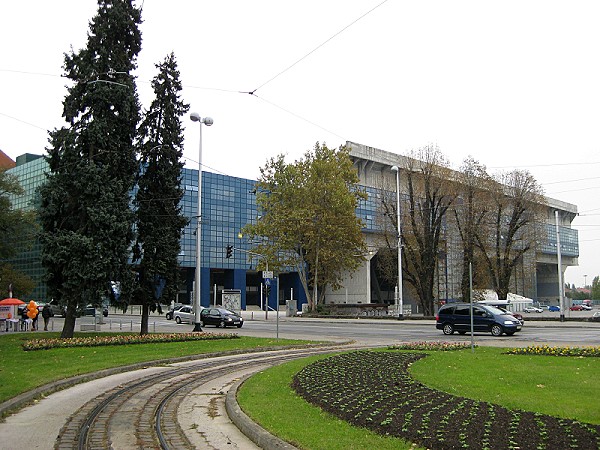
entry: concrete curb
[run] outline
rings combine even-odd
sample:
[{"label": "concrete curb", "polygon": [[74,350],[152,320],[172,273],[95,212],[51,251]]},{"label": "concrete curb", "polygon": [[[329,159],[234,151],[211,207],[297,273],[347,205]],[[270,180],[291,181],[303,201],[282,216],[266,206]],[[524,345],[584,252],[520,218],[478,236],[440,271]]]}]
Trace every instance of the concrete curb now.
[{"label": "concrete curb", "polygon": [[226,396],[225,406],[228,416],[233,423],[240,431],[261,448],[265,450],[272,450],[287,449],[292,450],[297,448],[290,444],[273,435],[254,422],[242,411],[237,402],[237,394],[238,390],[245,380],[251,376],[251,373],[235,383],[229,390]]},{"label": "concrete curb", "polygon": [[[39,398],[76,385],[101,378],[120,373],[144,368],[151,365],[147,362],[137,364],[112,368],[80,375],[64,379],[54,381],[31,390],[22,393],[0,404],[0,420],[6,416],[15,412],[34,402]],[[152,365],[160,365],[159,361]]]},{"label": "concrete curb", "polygon": [[[298,348],[302,348],[302,345],[297,346],[291,345],[292,346],[271,347],[267,347],[255,349],[242,349],[223,352],[198,354],[179,357],[148,361],[105,369],[54,381],[37,387],[31,390],[24,392],[1,403],[0,404],[0,420],[9,415],[23,408],[29,404],[46,395],[83,383],[116,374],[150,367],[194,360],[205,359],[217,356],[240,354],[241,353],[257,353]],[[315,345],[308,345],[305,347],[314,347],[325,346],[329,344],[319,344]]]}]

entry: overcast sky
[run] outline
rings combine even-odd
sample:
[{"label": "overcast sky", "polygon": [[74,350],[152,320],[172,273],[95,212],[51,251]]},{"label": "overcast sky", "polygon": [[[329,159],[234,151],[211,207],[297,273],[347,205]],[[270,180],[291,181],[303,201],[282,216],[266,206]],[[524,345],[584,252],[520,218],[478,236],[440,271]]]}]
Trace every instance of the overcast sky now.
[{"label": "overcast sky", "polygon": [[[177,58],[184,87],[182,96],[194,112],[214,118],[214,126],[203,129],[203,162],[205,170],[254,179],[268,158],[284,153],[293,161],[319,141],[335,148],[348,140],[400,154],[428,144],[437,145],[456,169],[469,154],[487,166],[490,172],[515,168],[530,170],[549,196],[578,206],[579,214],[572,225],[580,231],[580,266],[567,268],[565,281],[581,286],[600,274],[600,64],[598,55],[600,4],[597,0],[440,1],[414,0],[257,0],[251,1],[147,0],[143,3],[142,48],[136,72],[141,103],[146,108],[153,98],[149,82],[156,74],[154,66],[173,50]],[[44,153],[48,130],[60,126],[66,80],[61,77],[64,52],[85,46],[89,21],[98,9],[95,0],[30,0],[23,2],[2,2],[0,9],[0,40],[3,54],[0,63],[0,148],[13,159],[24,153]],[[185,118],[185,156],[188,167],[198,168],[198,126]]]}]

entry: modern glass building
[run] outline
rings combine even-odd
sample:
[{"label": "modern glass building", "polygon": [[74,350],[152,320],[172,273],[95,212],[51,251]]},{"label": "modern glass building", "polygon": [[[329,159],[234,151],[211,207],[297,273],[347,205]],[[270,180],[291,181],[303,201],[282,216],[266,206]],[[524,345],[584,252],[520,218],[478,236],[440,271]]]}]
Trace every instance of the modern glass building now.
[{"label": "modern glass building", "polygon": [[[201,284],[201,305],[220,304],[223,290],[237,289],[241,292],[242,308],[252,305],[259,306],[267,302],[266,298],[261,298],[262,272],[256,270],[257,260],[251,260],[246,252],[251,249],[246,241],[238,237],[242,226],[257,219],[257,212],[254,191],[256,181],[207,172],[203,172],[202,179]],[[189,304],[193,298],[196,261],[196,241],[198,193],[198,170],[183,168],[181,181],[184,191],[182,202],[183,214],[190,219],[182,234],[179,260],[183,281],[177,299],[164,299],[163,303],[168,304],[172,301]],[[27,154],[17,158],[17,166],[7,172],[17,176],[25,192],[22,196],[13,196],[11,200],[14,208],[31,209],[35,207],[36,189],[44,182],[47,164],[43,156]],[[44,271],[40,259],[40,248],[37,241],[30,249],[23,251],[11,262],[15,268],[29,275],[36,283],[36,288],[27,299],[43,302],[50,300],[44,281]],[[297,274],[284,273],[279,275],[280,294],[279,302],[284,305],[286,300],[294,299],[300,302],[305,298]],[[273,289],[268,300],[271,307],[275,307],[277,296]],[[229,244],[235,248],[231,258],[226,258],[226,248]]]},{"label": "modern glass building", "polygon": [[[11,196],[12,208],[24,210],[33,210],[36,206],[36,198],[37,189],[45,180],[45,173],[47,169],[47,165],[45,159],[39,155],[23,154],[16,159],[16,166],[6,172],[17,177],[24,192],[21,196]],[[47,298],[46,286],[44,282],[43,283],[45,271],[41,264],[40,253],[40,244],[36,241],[23,243],[20,250],[11,262],[15,269],[28,275],[36,284],[35,288],[28,299],[33,299],[42,301]]]},{"label": "modern glass building", "polygon": [[[269,299],[263,299],[261,294],[264,281],[261,272],[257,271],[257,260],[249,257],[250,244],[238,236],[243,226],[257,220],[258,214],[254,192],[256,181],[203,171],[202,177],[201,252],[201,305],[221,304],[223,290],[239,290],[243,309],[268,305],[275,309],[279,297],[279,304],[284,305],[287,300],[296,300],[299,307],[307,301],[297,273],[281,273],[278,278],[280,290],[271,289]],[[326,303],[366,304],[371,303],[394,303],[394,287],[379,274],[376,262],[380,245],[377,238],[381,231],[380,209],[381,197],[390,193],[383,190],[382,186],[395,186],[395,176],[391,169],[392,165],[403,168],[403,156],[354,143],[348,142],[351,157],[359,175],[360,185],[369,197],[360,203],[356,213],[363,221],[363,231],[370,251],[361,267],[355,273],[347,275],[342,289],[326,291]],[[558,270],[556,218],[558,215],[562,258],[562,273],[569,265],[576,265],[579,252],[577,230],[571,229],[571,223],[577,213],[577,206],[547,198],[547,216],[538,250],[524,261],[514,275],[511,292],[549,304],[558,304]],[[184,215],[190,219],[182,234],[179,260],[183,280],[177,299],[163,299],[164,305],[172,302],[192,303],[196,264],[196,231],[198,224],[198,170],[184,168],[181,181],[184,192],[182,203]],[[460,298],[461,256],[458,238],[450,226],[445,228],[443,240],[444,247],[439,256],[435,294],[438,299]],[[46,163],[43,157],[32,155],[17,157],[17,166],[8,172],[18,177],[25,191],[25,195],[11,199],[15,208],[32,209],[35,205],[36,188],[45,180]],[[29,298],[44,302],[49,300],[43,280],[44,270],[40,265],[40,247],[36,244],[11,261],[16,268],[28,274],[38,285]],[[417,313],[417,300],[405,284],[403,291],[406,307]],[[233,246],[232,258],[226,258],[226,246]]]}]

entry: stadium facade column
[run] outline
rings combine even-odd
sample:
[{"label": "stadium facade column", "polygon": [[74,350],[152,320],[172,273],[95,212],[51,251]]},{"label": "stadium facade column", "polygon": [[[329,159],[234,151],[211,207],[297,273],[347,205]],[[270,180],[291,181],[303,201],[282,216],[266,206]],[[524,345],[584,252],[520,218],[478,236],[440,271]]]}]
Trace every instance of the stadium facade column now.
[{"label": "stadium facade column", "polygon": [[246,308],[246,269],[233,269],[233,289],[239,289],[241,292],[241,308],[245,310]]},{"label": "stadium facade column", "polygon": [[210,307],[212,301],[211,297],[210,284],[210,268],[202,267],[201,270],[200,284],[201,288],[200,293],[200,305],[204,307]]}]

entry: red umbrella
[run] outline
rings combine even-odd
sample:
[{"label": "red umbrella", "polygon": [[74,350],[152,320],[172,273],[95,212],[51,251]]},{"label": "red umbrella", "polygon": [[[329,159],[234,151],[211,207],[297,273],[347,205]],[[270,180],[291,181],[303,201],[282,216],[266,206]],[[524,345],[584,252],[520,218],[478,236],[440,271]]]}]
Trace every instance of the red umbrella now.
[{"label": "red umbrella", "polygon": [[25,304],[25,302],[15,298],[6,298],[0,301],[0,306],[4,306],[17,305]]}]

